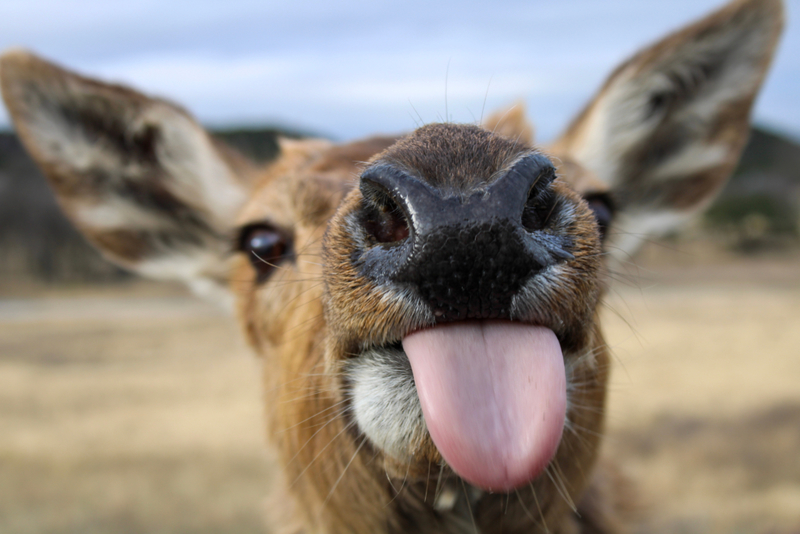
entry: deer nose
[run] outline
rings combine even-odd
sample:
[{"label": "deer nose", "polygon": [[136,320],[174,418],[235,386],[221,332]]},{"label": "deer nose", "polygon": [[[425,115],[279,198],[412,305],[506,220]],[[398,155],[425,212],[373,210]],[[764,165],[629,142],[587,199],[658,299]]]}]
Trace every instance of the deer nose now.
[{"label": "deer nose", "polygon": [[542,231],[547,222],[546,217],[536,216],[556,201],[548,191],[555,176],[554,166],[541,154],[528,154],[487,186],[466,193],[451,186],[436,187],[391,164],[377,164],[367,169],[361,176],[360,187],[364,203],[362,223],[373,244],[363,254],[360,263],[363,273],[379,283],[387,283],[413,293],[429,306],[438,323],[469,319],[494,319],[511,318],[512,300],[530,278],[548,266],[571,257],[563,243],[557,243]]}]

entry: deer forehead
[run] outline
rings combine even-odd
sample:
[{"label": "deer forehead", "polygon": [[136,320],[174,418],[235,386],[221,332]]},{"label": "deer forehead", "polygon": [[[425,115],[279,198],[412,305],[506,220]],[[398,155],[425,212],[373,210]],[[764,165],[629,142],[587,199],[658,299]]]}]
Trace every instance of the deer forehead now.
[{"label": "deer forehead", "polygon": [[428,124],[416,130],[393,145],[377,158],[380,162],[401,167],[436,188],[466,193],[494,181],[499,172],[506,170],[520,156],[531,151],[531,147],[525,143],[498,135],[473,124]]},{"label": "deer forehead", "polygon": [[[316,226],[328,219],[347,193],[357,184],[360,173],[371,163],[388,163],[404,169],[436,187],[466,191],[488,184],[522,155],[533,150],[529,144],[498,135],[478,126],[454,124],[432,124],[423,127],[402,138],[376,137],[340,145],[322,140],[281,140],[281,157],[266,169],[237,219],[237,225],[242,226],[267,220],[274,224],[289,228],[306,223]],[[554,160],[566,182],[579,191],[603,191],[608,188],[592,174],[568,156]]]},{"label": "deer forehead", "polygon": [[296,140],[280,139],[281,156],[264,170],[256,187],[237,218],[237,226],[243,226],[265,220],[285,228],[309,226],[319,230],[331,216],[347,192],[356,184],[358,176],[366,163],[376,154],[381,152],[396,141],[396,137],[375,136],[370,138],[339,145],[326,140],[314,139]]}]

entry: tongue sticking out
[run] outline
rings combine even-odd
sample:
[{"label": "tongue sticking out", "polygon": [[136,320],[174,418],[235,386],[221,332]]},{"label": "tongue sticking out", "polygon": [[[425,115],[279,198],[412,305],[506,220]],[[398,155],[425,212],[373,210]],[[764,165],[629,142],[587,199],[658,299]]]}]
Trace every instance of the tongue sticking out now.
[{"label": "tongue sticking out", "polygon": [[455,323],[413,333],[403,339],[403,347],[410,361],[427,428],[440,453],[456,473],[469,482],[484,489],[509,490],[527,483],[541,472],[554,455],[561,437],[566,413],[566,379],[562,353],[556,335],[550,329],[516,323],[487,321],[471,323]]}]

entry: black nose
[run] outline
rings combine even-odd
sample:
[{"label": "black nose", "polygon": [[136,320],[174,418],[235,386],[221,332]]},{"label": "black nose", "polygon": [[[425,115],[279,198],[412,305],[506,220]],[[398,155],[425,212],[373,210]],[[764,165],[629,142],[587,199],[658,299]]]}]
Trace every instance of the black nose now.
[{"label": "black nose", "polygon": [[438,322],[472,319],[510,318],[512,299],[532,276],[548,266],[570,257],[562,240],[557,240],[543,231],[558,204],[549,187],[555,178],[555,169],[546,157],[534,153],[523,157],[507,171],[481,189],[468,192],[438,189],[405,171],[388,164],[379,164],[367,169],[361,176],[360,188],[365,202],[362,223],[372,245],[358,260],[365,275],[413,292],[430,306]]}]

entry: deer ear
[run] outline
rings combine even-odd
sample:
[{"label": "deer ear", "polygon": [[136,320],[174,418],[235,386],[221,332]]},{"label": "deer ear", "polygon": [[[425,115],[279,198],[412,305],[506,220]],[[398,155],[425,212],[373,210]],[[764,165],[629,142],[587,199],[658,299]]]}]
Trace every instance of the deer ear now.
[{"label": "deer ear", "polygon": [[749,132],[749,117],[753,102],[770,64],[783,23],[783,8],[780,0],[737,0],[701,20],[641,51],[616,69],[595,97],[552,148],[554,153],[570,156],[595,173],[612,194],[620,215],[610,233],[610,253],[623,255],[633,253],[645,237],[671,230],[709,204],[734,169]]},{"label": "deer ear", "polygon": [[522,144],[532,145],[534,141],[534,134],[535,130],[533,124],[529,122],[526,116],[526,108],[523,102],[518,102],[509,108],[496,111],[483,121],[482,126],[486,129],[505,137],[517,141]]},{"label": "deer ear", "polygon": [[227,287],[227,262],[236,214],[247,196],[252,181],[249,163],[216,143],[184,110],[163,100],[148,97],[124,87],[102,83],[71,73],[25,52],[13,51],[0,57],[0,84],[4,99],[21,140],[46,175],[67,215],[89,240],[112,261],[148,277],[182,280],[198,292],[224,294]]}]

